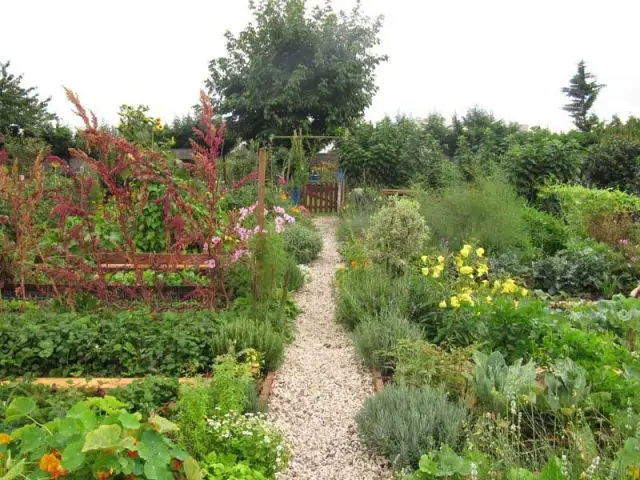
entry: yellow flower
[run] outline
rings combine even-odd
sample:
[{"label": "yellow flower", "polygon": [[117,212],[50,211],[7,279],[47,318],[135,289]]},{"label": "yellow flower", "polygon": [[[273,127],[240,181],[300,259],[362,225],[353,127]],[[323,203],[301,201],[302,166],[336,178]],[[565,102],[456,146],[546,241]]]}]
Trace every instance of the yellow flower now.
[{"label": "yellow flower", "polygon": [[521,288],[520,293],[522,297],[526,297],[528,294],[528,290],[525,288]]},{"label": "yellow flower", "polygon": [[421,257],[421,261],[425,264],[427,263],[428,258],[426,255]]},{"label": "yellow flower", "polygon": [[491,296],[487,296],[485,299],[485,300],[487,304],[491,304],[493,301],[493,300]]},{"label": "yellow flower", "polygon": [[456,266],[459,268],[461,268],[464,264],[464,260],[459,256],[458,255],[455,259]]},{"label": "yellow flower", "polygon": [[472,275],[473,273],[473,267],[469,266],[464,266],[459,269],[459,270],[461,274],[466,275]]},{"label": "yellow flower", "polygon": [[444,267],[441,265],[437,265],[433,267],[432,272],[432,277],[434,278],[438,278],[443,270]]},{"label": "yellow flower", "polygon": [[485,280],[481,280],[483,281],[481,282],[484,287],[486,287],[488,285],[489,281],[487,279],[483,279]]},{"label": "yellow flower", "polygon": [[445,300],[442,300],[439,304],[439,308],[446,308],[447,306],[447,304]]},{"label": "yellow flower", "polygon": [[488,266],[485,264],[478,264],[477,269],[477,273],[479,277],[488,273]]},{"label": "yellow flower", "polygon": [[12,439],[13,440],[11,436],[8,434],[4,433],[0,433],[0,445],[5,445],[11,443]]},{"label": "yellow flower", "polygon": [[281,192],[280,194],[280,198],[283,200],[287,200],[288,196],[289,195],[285,192]]},{"label": "yellow flower", "polygon": [[468,257],[472,249],[473,248],[469,245],[465,244],[461,250],[460,249],[460,253],[464,258]]},{"label": "yellow flower", "polygon": [[499,291],[502,285],[500,281],[499,280],[495,280],[493,285],[493,289],[495,293],[496,292]]},{"label": "yellow flower", "polygon": [[502,286],[502,293],[508,294],[512,294],[517,292],[518,291],[518,287],[515,283],[513,279],[509,278],[504,281],[504,282]]},{"label": "yellow flower", "polygon": [[441,255],[437,257],[437,261],[441,264],[443,264],[445,260],[444,256]]},{"label": "yellow flower", "polygon": [[519,301],[515,300],[514,299],[513,304],[516,309],[519,308]]},{"label": "yellow flower", "polygon": [[450,299],[450,303],[452,307],[457,309],[458,308],[460,307],[460,303],[458,297],[456,296],[452,296]]},{"label": "yellow flower", "polygon": [[474,306],[475,304],[469,293],[464,293],[460,295],[460,300],[470,305],[470,306]]},{"label": "yellow flower", "polygon": [[427,267],[423,267],[421,270],[423,275],[426,276],[430,275],[429,274],[429,268]]},{"label": "yellow flower", "polygon": [[476,250],[476,255],[479,257],[483,257],[485,250],[483,248],[479,248],[477,249]]}]

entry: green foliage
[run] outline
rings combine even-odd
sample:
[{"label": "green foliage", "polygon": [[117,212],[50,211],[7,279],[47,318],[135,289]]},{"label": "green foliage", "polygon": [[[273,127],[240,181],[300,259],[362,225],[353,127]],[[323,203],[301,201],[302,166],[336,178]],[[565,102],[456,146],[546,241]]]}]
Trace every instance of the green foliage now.
[{"label": "green foliage", "polygon": [[567,249],[559,251],[553,256],[543,258],[533,263],[533,277],[536,288],[542,289],[552,294],[563,292],[574,295],[589,294],[599,295],[604,294],[608,296],[626,288],[627,280],[620,270],[622,257],[614,252],[606,244],[602,244],[592,241],[577,241],[569,244]]},{"label": "green foliage", "polygon": [[[165,129],[164,134],[166,137],[174,139],[173,147],[177,149],[190,149],[191,145],[189,140],[193,137],[193,128],[199,126],[199,122],[195,116],[191,114],[188,114],[181,117],[175,117],[170,125]],[[228,147],[224,149],[227,151]]]},{"label": "green foliage", "polygon": [[212,451],[210,443],[210,429],[204,418],[215,415],[222,416],[232,412],[244,412],[249,400],[248,396],[252,381],[250,365],[246,363],[238,363],[232,355],[226,355],[218,358],[210,381],[199,379],[192,383],[181,385],[177,403],[179,434],[179,442],[186,449],[200,459]]},{"label": "green foliage", "polygon": [[386,58],[371,51],[378,43],[381,18],[368,19],[358,7],[349,13],[333,12],[330,4],[308,12],[304,0],[262,0],[249,5],[255,20],[236,36],[227,33],[227,56],[211,61],[209,67],[211,77],[206,83],[217,104],[217,112],[222,115],[232,114],[227,124],[232,132],[245,139],[261,138],[266,140],[270,134],[287,135],[299,128],[313,134],[329,134],[361,117],[375,92],[374,77],[375,67]]},{"label": "green foliage", "polygon": [[547,310],[545,303],[541,301],[524,299],[516,305],[510,298],[497,297],[491,305],[481,305],[474,309],[476,321],[485,325],[486,331],[482,338],[488,350],[499,350],[505,357],[507,361],[512,362],[520,358],[528,360],[536,349],[544,332],[539,326],[555,321],[554,315]]},{"label": "green foliage", "polygon": [[179,395],[176,406],[178,411],[177,418],[177,423],[179,427],[178,441],[181,446],[193,454],[197,458],[201,458],[209,452],[208,429],[204,419],[213,413],[213,404],[209,387],[203,379],[198,379],[193,383],[189,384],[185,384],[180,387]]},{"label": "green foliage", "polygon": [[571,229],[580,234],[586,234],[591,219],[600,216],[633,215],[640,211],[640,197],[615,190],[607,190],[583,187],[576,185],[554,185],[543,188],[540,193],[540,202],[548,211],[558,212]]},{"label": "green foliage", "polygon": [[609,300],[603,300],[584,306],[575,308],[569,313],[573,324],[582,329],[606,334],[615,333],[618,343],[625,346],[631,351],[635,351],[637,347],[637,335],[640,330],[640,299],[617,294]]},{"label": "green foliage", "polygon": [[424,247],[425,242],[429,239],[429,229],[419,211],[419,206],[417,202],[407,199],[396,199],[382,207],[371,219],[371,223],[367,233],[367,245],[374,260],[382,264],[393,271],[400,272],[405,271],[414,260],[418,258]]},{"label": "green foliage", "polygon": [[7,151],[12,159],[16,161],[20,172],[25,173],[29,172],[32,169],[34,161],[38,155],[45,155],[49,152],[50,148],[42,139],[31,137],[9,137],[6,139],[5,146]]},{"label": "green foliage", "polygon": [[[148,479],[174,479],[175,460],[190,465],[194,460],[174,445],[167,435],[176,430],[176,426],[160,416],[153,416],[144,422],[141,415],[128,413],[121,402],[112,397],[93,398],[76,403],[64,416],[44,424],[33,422],[11,432],[12,441],[8,445],[8,458],[21,458],[19,474],[28,475],[32,478],[42,478],[40,469],[54,478],[70,475],[74,478],[97,478],[109,471],[109,476],[132,475]],[[37,409],[36,403],[28,397],[15,397],[5,410],[5,421],[32,419]],[[197,465],[193,465],[185,477],[190,480],[196,480]]]},{"label": "green foliage", "polygon": [[418,339],[422,336],[420,328],[416,324],[412,323],[397,310],[385,309],[381,313],[371,317],[364,317],[356,327],[353,334],[353,340],[356,350],[367,365],[380,369],[385,365],[384,353],[395,348],[399,341],[407,339]]},{"label": "green foliage", "polygon": [[[301,136],[295,131],[293,137],[291,140],[291,147],[288,154],[288,169],[287,174],[290,178],[292,187],[302,188],[309,181],[309,170]],[[290,170],[293,166],[294,172],[293,176],[290,175]]]},{"label": "green foliage", "polygon": [[601,90],[606,85],[597,83],[594,75],[586,70],[585,60],[581,60],[578,65],[576,74],[571,78],[569,86],[562,89],[562,91],[569,99],[569,103],[564,106],[564,110],[568,112],[573,119],[576,126],[581,131],[588,132],[597,124],[598,120],[594,114],[589,114],[592,107]]},{"label": "green foliage", "polygon": [[605,189],[618,189],[633,194],[640,194],[640,137],[632,139],[616,138],[605,140],[590,147],[583,167],[583,175],[586,183],[590,186]]},{"label": "green foliage", "polygon": [[298,223],[286,227],[282,234],[283,245],[286,252],[292,255],[297,264],[307,264],[316,259],[322,248],[322,238],[317,230],[310,228]]},{"label": "green foliage", "polygon": [[432,137],[422,123],[406,118],[399,117],[394,121],[387,117],[375,124],[361,123],[346,131],[346,135],[337,142],[338,157],[340,166],[351,183],[362,185],[375,185],[381,187],[406,187],[413,183],[418,183],[426,187],[439,188],[450,184],[459,178],[452,162],[443,153],[438,141]]},{"label": "green foliage", "polygon": [[251,469],[249,478],[262,478],[255,476],[255,470],[267,478],[274,478],[276,472],[286,468],[289,458],[289,453],[281,433],[265,423],[263,415],[259,414],[255,415],[250,413],[244,414],[233,411],[223,415],[216,414],[207,420],[207,447],[216,455],[208,455],[204,461],[216,474],[216,463],[222,463],[228,465],[233,462],[247,465]]},{"label": "green foliage", "polygon": [[585,405],[590,392],[590,386],[587,380],[587,375],[585,369],[577,365],[569,358],[555,360],[555,362],[551,367],[551,373],[545,375],[546,396],[547,404],[554,413],[561,413],[572,419],[575,416],[578,408]]},{"label": "green foliage", "polygon": [[458,456],[448,445],[444,445],[436,452],[432,452],[420,458],[418,470],[408,477],[408,480],[426,480],[445,477],[444,478],[455,480],[461,480],[471,475],[471,462],[462,457]]},{"label": "green foliage", "polygon": [[358,239],[369,226],[371,216],[379,210],[386,202],[386,198],[378,190],[371,188],[355,188],[350,191],[346,204],[340,212],[340,222],[338,226],[337,237],[342,242],[346,242],[351,239]]},{"label": "green foliage", "polygon": [[521,195],[531,200],[535,199],[538,189],[550,181],[566,183],[577,181],[583,154],[582,146],[574,139],[567,135],[553,134],[547,130],[538,129],[528,132],[522,132],[514,135],[509,148],[501,160],[511,176],[511,180]]},{"label": "green foliage", "polygon": [[71,388],[58,390],[48,386],[35,384],[25,381],[15,381],[17,382],[4,383],[0,385],[0,432],[5,432],[9,430],[30,423],[29,419],[19,419],[6,424],[4,422],[6,408],[12,401],[15,397],[29,397],[35,402],[37,407],[32,416],[38,422],[44,424],[58,417],[64,416],[69,408],[79,401],[84,400],[87,396],[87,392]]},{"label": "green foliage", "polygon": [[165,192],[165,187],[158,184],[148,184],[145,192],[138,193],[138,201],[142,201],[143,195],[148,195],[140,219],[136,224],[136,231],[134,237],[136,250],[142,252],[162,252],[166,251],[167,243],[167,234],[165,228],[163,208],[165,207],[161,201]]},{"label": "green foliage", "polygon": [[340,287],[336,306],[337,318],[347,329],[352,330],[365,318],[371,318],[381,315],[383,311],[394,309],[400,312],[408,311],[409,299],[407,285],[409,279],[408,275],[395,279],[391,278],[384,268],[376,267],[371,268],[358,268],[346,270],[339,280]]},{"label": "green foliage", "polygon": [[220,455],[213,452],[203,460],[202,465],[205,480],[267,480],[268,478],[259,471],[251,467],[245,463],[236,463],[235,457]]},{"label": "green foliage", "polygon": [[366,445],[390,459],[397,468],[416,467],[423,452],[435,450],[445,443],[456,448],[461,444],[464,423],[467,419],[467,410],[463,403],[449,401],[445,392],[441,389],[436,389],[426,386],[418,389],[401,386],[387,386],[385,390],[367,399],[357,418],[359,436]]},{"label": "green foliage", "polygon": [[[573,326],[566,321],[550,327],[545,333],[539,348],[535,352],[536,361],[541,364],[550,364],[557,358],[570,358],[586,370],[587,380],[591,385],[593,392],[604,392],[605,396],[598,404],[601,413],[609,415],[615,408],[622,409],[627,408],[627,401],[631,399],[633,408],[640,409],[640,404],[633,390],[640,387],[640,379],[630,373],[640,368],[640,364],[629,351],[618,343],[614,334],[610,333],[594,331],[586,331],[581,328]],[[629,372],[621,376],[620,372]]]},{"label": "green foliage", "polygon": [[464,394],[467,381],[467,377],[471,372],[470,354],[474,348],[446,350],[421,339],[407,339],[398,341],[395,346],[386,356],[387,360],[393,367],[393,379],[395,384],[416,387],[420,387],[424,385],[438,386],[443,384],[448,392]]},{"label": "green foliage", "polygon": [[56,118],[54,114],[48,112],[49,98],[43,100],[39,97],[35,87],[24,87],[22,74],[17,76],[9,72],[10,62],[4,63],[0,62],[0,133],[11,133],[9,126],[14,125],[23,130],[24,134],[31,135],[38,132],[39,128]]},{"label": "green foliage", "polygon": [[136,411],[146,415],[156,412],[178,397],[179,383],[177,378],[149,376],[145,376],[142,380],[137,380],[126,386],[111,390],[110,394],[127,405],[129,411]]},{"label": "green foliage", "polygon": [[54,125],[49,123],[42,126],[40,135],[46,144],[50,146],[51,154],[64,159],[69,159],[70,157],[69,148],[77,148],[76,134],[68,127],[57,123]]},{"label": "green foliage", "polygon": [[287,278],[288,282],[287,286],[289,291],[295,291],[301,288],[305,283],[306,279],[305,275],[297,263],[293,258],[289,258],[287,262],[287,269],[285,274]]},{"label": "green foliage", "polygon": [[418,197],[422,213],[435,241],[446,243],[450,249],[458,249],[471,238],[494,255],[515,249],[525,249],[528,244],[527,226],[523,218],[524,202],[519,199],[511,186],[499,177],[491,178],[481,178],[473,184],[463,184],[448,188],[440,193],[434,192],[423,193]]},{"label": "green foliage", "polygon": [[253,320],[247,317],[232,317],[222,324],[212,336],[211,341],[211,347],[213,355],[221,355],[233,351],[239,352],[249,348],[254,349],[264,355],[264,369],[269,371],[277,369],[282,363],[284,355],[284,337],[267,321]]},{"label": "green foliage", "polygon": [[256,322],[235,313],[218,314],[208,311],[175,313],[166,312],[155,315],[143,310],[113,312],[105,310],[98,313],[58,313],[41,309],[18,313],[8,313],[0,316],[0,373],[3,377],[30,374],[45,376],[69,376],[92,375],[100,376],[181,375],[206,371],[216,356],[227,353],[230,345],[235,345],[237,351],[252,347],[265,355],[265,367],[270,370],[281,363],[283,351],[283,336],[274,329],[269,322]]},{"label": "green foliage", "polygon": [[473,357],[475,364],[473,375],[473,388],[479,403],[483,405],[491,411],[506,413],[511,401],[522,403],[528,403],[535,397],[536,389],[536,366],[531,362],[523,365],[520,359],[516,360],[511,366],[507,364],[503,355],[498,351],[494,351],[490,355],[480,352],[474,352]]},{"label": "green foliage", "polygon": [[539,250],[546,255],[552,255],[565,248],[570,237],[569,231],[563,223],[555,217],[545,212],[542,212],[533,208],[525,208],[523,211],[523,216],[529,236],[531,246]]}]

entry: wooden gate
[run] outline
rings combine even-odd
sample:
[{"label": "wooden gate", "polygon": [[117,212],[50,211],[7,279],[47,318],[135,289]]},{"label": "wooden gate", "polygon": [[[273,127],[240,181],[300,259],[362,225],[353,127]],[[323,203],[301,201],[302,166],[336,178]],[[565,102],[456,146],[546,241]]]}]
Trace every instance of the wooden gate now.
[{"label": "wooden gate", "polygon": [[331,184],[314,184],[310,183],[305,185],[302,192],[301,204],[305,207],[312,213],[322,213],[337,212],[339,208],[339,196],[345,197],[343,195],[339,195],[340,189],[344,184],[333,183]]}]

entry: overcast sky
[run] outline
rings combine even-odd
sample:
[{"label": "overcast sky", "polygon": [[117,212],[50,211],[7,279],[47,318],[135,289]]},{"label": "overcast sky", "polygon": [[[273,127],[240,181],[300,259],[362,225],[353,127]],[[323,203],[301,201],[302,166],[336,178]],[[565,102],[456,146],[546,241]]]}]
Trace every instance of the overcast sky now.
[{"label": "overcast sky", "polygon": [[[638,53],[637,21],[640,16],[640,0],[362,0],[366,13],[385,15],[381,51],[389,55],[389,61],[377,70],[378,92],[365,116],[373,120],[402,112],[420,118],[437,111],[446,116],[464,113],[470,106],[479,105],[506,119],[529,125],[537,124],[559,130],[570,128],[570,121],[561,107],[565,100],[560,90],[574,73],[577,62],[583,57],[600,82],[607,84],[596,104],[595,112],[606,119],[615,114],[640,116],[640,57]],[[119,104],[148,104],[152,114],[167,120],[186,113],[195,102],[207,76],[209,59],[225,54],[224,30],[239,31],[250,19],[246,0],[154,0],[0,0],[0,61],[11,60],[13,73],[24,73],[26,84],[36,86],[43,95],[52,97],[51,108],[68,123],[76,123],[62,92],[62,84],[78,92],[85,106],[94,110],[99,117],[115,123]],[[334,0],[336,8],[349,8],[356,0]]]}]

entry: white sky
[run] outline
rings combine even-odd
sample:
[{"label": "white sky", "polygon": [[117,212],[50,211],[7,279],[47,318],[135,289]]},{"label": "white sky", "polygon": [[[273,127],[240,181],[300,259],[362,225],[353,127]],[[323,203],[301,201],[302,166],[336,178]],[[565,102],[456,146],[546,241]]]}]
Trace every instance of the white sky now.
[{"label": "white sky", "polygon": [[[640,0],[362,0],[367,13],[385,15],[381,49],[390,59],[377,71],[378,92],[366,116],[373,120],[402,112],[419,118],[436,111],[448,116],[478,104],[500,117],[528,125],[538,124],[562,131],[571,125],[562,107],[565,100],[559,89],[566,85],[581,57],[606,86],[596,103],[595,112],[606,119],[613,114],[640,116],[640,58],[638,54],[637,23],[640,12]],[[225,53],[224,30],[239,31],[250,19],[246,0],[155,0],[0,0],[0,61],[12,60],[12,73],[24,73],[26,84],[37,86],[41,95],[52,96],[52,109],[68,123],[76,123],[62,92],[62,84],[78,92],[85,106],[94,110],[98,117],[115,123],[119,104],[149,104],[152,115],[168,120],[186,113],[195,102],[208,72],[208,61]],[[334,0],[334,7],[349,8],[355,0]]]}]

